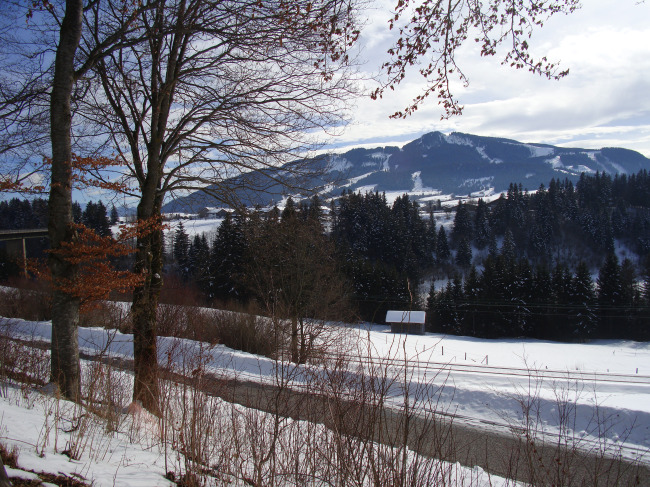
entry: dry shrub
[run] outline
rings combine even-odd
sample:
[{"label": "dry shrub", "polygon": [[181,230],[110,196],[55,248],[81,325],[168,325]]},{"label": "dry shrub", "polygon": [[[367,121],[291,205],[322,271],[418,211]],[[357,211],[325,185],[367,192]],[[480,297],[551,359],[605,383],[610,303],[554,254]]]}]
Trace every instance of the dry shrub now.
[{"label": "dry shrub", "polygon": [[192,306],[199,306],[204,304],[204,299],[202,294],[195,285],[183,282],[179,277],[173,274],[165,274],[159,299],[160,304]]},{"label": "dry shrub", "polygon": [[170,304],[159,305],[157,321],[158,335],[179,338],[184,338],[214,344],[222,344],[230,348],[274,358],[281,346],[282,334],[278,332],[278,326],[270,319],[258,316],[252,313],[215,310],[188,305]]},{"label": "dry shrub", "polygon": [[[13,339],[12,325],[11,320],[6,320],[0,319],[0,383],[4,383],[9,380],[17,381],[28,384],[44,384],[49,380],[50,366],[49,356],[47,351],[40,347],[32,340],[24,342]],[[0,392],[5,394],[4,385]]]},{"label": "dry shrub", "polygon": [[4,465],[13,468],[17,468],[17,464],[19,453],[18,447],[14,445],[12,448],[8,449],[4,443],[0,443],[0,455],[2,458]]},{"label": "dry shrub", "polygon": [[215,311],[212,316],[214,320],[210,331],[213,336],[213,342],[217,342],[234,349],[274,358],[278,355],[278,351],[281,347],[280,338],[275,325],[271,319],[250,314],[220,311]]},{"label": "dry shrub", "polygon": [[132,333],[132,327],[131,318],[129,309],[130,305],[118,302],[104,301],[99,301],[80,311],[80,326],[87,327],[101,327],[107,329],[116,329],[124,333]]},{"label": "dry shrub", "polygon": [[21,278],[10,281],[10,287],[2,288],[2,297],[0,300],[0,316],[19,318],[32,321],[43,321],[51,319],[51,311],[50,288],[48,283],[38,280],[29,280],[24,278]]}]

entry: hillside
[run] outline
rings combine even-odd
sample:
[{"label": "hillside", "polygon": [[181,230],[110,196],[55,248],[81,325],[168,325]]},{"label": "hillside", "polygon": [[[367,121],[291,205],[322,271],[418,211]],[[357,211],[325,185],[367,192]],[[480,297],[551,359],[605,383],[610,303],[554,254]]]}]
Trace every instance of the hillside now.
[{"label": "hillside", "polygon": [[[632,174],[650,167],[650,160],[637,152],[619,148],[605,148],[598,150],[574,148],[564,148],[541,144],[528,144],[508,139],[485,137],[459,133],[445,134],[434,131],[401,147],[380,147],[373,149],[354,149],[344,153],[320,156],[313,160],[314,176],[307,181],[298,181],[287,173],[284,168],[255,177],[269,182],[257,181],[255,185],[268,187],[266,193],[249,193],[240,188],[249,186],[242,175],[228,180],[223,185],[231,188],[241,203],[248,207],[257,204],[264,206],[282,201],[283,196],[301,194],[291,187],[311,187],[323,197],[339,196],[342,190],[408,193],[418,200],[452,194],[457,195],[483,196],[505,192],[511,182],[521,183],[525,189],[533,190],[553,179],[577,181],[581,173]],[[194,193],[165,204],[163,212],[181,211],[194,213],[207,206],[222,206],[222,203],[202,193]],[[282,186],[273,180],[285,171],[286,186]]]}]

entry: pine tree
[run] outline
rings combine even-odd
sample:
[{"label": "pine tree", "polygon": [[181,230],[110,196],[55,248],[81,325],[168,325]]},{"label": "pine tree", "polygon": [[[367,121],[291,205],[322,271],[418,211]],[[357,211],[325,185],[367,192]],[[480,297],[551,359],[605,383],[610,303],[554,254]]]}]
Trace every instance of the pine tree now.
[{"label": "pine tree", "polygon": [[87,227],[95,231],[99,236],[104,237],[111,236],[110,223],[107,215],[106,208],[100,200],[98,203],[88,202],[86,207],[81,217],[81,223]]},{"label": "pine tree", "polygon": [[110,213],[110,221],[111,225],[116,225],[119,221],[119,217],[118,212],[115,206],[116,205],[112,205]]},{"label": "pine tree", "polygon": [[436,296],[435,283],[432,282],[429,292],[427,296],[426,305],[425,309],[426,313],[425,317],[426,323],[426,330],[433,333],[434,329],[435,321],[434,316],[436,304]]},{"label": "pine tree", "polygon": [[566,340],[572,337],[569,322],[569,314],[567,310],[572,301],[572,285],[573,277],[568,269],[565,265],[558,263],[553,270],[552,279],[552,288],[551,290],[555,307],[555,315],[552,322],[554,330],[553,334],[550,338],[556,340]]},{"label": "pine tree", "polygon": [[598,291],[597,296],[597,300],[599,308],[599,330],[598,335],[602,338],[610,338],[616,336],[617,324],[620,317],[622,306],[622,294],[621,271],[617,256],[613,253],[609,253],[599,271],[597,282]]},{"label": "pine tree", "polygon": [[470,336],[481,336],[483,332],[480,326],[479,313],[479,302],[482,292],[480,285],[480,279],[476,267],[472,265],[465,279],[464,286],[465,304],[464,308],[465,320],[465,332]]},{"label": "pine tree", "polygon": [[184,228],[183,222],[181,220],[174,234],[173,251],[173,255],[178,274],[184,280],[188,280],[190,273],[189,250],[190,246],[189,237]]},{"label": "pine tree", "polygon": [[511,277],[514,281],[514,290],[512,326],[515,336],[530,336],[533,323],[532,317],[531,306],[533,299],[533,273],[528,260],[524,258],[519,260]]},{"label": "pine tree", "polygon": [[436,259],[439,264],[447,264],[451,256],[451,252],[450,251],[446,233],[444,228],[441,224],[438,234],[437,239],[436,255]]},{"label": "pine tree", "polygon": [[105,206],[100,199],[96,207],[96,216],[97,226],[96,230],[99,235],[103,237],[111,236],[110,221],[107,214],[107,210]]},{"label": "pine tree", "polygon": [[501,249],[500,255],[508,262],[514,262],[516,255],[516,248],[513,234],[509,228],[505,234],[504,240]]},{"label": "pine tree", "polygon": [[551,294],[552,284],[551,274],[547,266],[542,264],[536,267],[533,281],[532,292],[532,306],[534,310],[533,320],[531,324],[531,333],[533,337],[547,339],[552,339],[554,332],[554,324],[552,315],[554,308],[553,298]]},{"label": "pine tree", "polygon": [[479,199],[478,202],[474,218],[474,232],[475,237],[474,241],[476,246],[479,250],[482,250],[489,245],[491,232],[489,222],[489,209],[483,199]]},{"label": "pine tree", "polygon": [[584,341],[592,337],[596,331],[597,323],[597,317],[594,309],[596,298],[592,277],[588,267],[582,260],[578,265],[572,283],[571,301],[572,305],[570,312],[570,327],[573,340]]},{"label": "pine tree", "polygon": [[297,209],[293,199],[290,195],[287,200],[284,208],[281,214],[281,220],[288,220],[297,217]]},{"label": "pine tree", "polygon": [[243,218],[240,214],[234,218],[228,213],[219,227],[216,237],[211,250],[209,269],[210,276],[209,295],[210,299],[217,299],[222,301],[235,300],[243,301],[247,295],[241,285],[241,278],[244,267],[244,254],[248,246],[248,241],[244,232]]},{"label": "pine tree", "polygon": [[638,339],[639,335],[637,328],[638,324],[637,320],[638,316],[638,306],[641,300],[641,292],[637,280],[637,274],[635,266],[629,258],[625,258],[621,265],[621,296],[622,314],[621,325],[618,337],[625,337]]},{"label": "pine tree", "polygon": [[454,224],[451,235],[451,240],[454,246],[458,246],[463,239],[473,240],[474,235],[472,219],[466,205],[459,201],[454,220]]},{"label": "pine tree", "polygon": [[456,263],[460,268],[466,269],[470,267],[472,259],[472,250],[470,244],[469,239],[465,237],[466,238],[462,238],[459,244],[457,253],[456,258]]},{"label": "pine tree", "polygon": [[210,259],[210,251],[205,232],[201,235],[196,234],[193,239],[188,252],[188,266],[189,268],[188,275],[191,280],[198,285],[199,289],[207,296],[209,292],[209,270],[207,264]]},{"label": "pine tree", "polygon": [[76,224],[82,223],[83,215],[83,211],[79,203],[77,202],[73,202],[72,205],[72,215],[74,223],[78,223]]}]

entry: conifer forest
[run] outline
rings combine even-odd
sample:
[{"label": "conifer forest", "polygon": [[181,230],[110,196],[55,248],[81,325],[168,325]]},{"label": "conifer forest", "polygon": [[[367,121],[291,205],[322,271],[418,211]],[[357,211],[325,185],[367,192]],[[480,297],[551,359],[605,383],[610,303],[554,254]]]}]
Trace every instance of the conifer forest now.
[{"label": "conifer forest", "polygon": [[[414,309],[427,310],[427,331],[478,337],[527,337],[566,341],[583,341],[594,338],[650,339],[650,175],[645,170],[633,175],[584,174],[575,185],[570,180],[553,180],[536,191],[523,191],[521,184],[512,183],[506,193],[491,201],[464,199],[454,208],[443,209],[433,201],[420,205],[404,194],[390,204],[384,194],[344,192],[340,197],[327,202],[315,197],[296,202],[290,197],[284,209],[253,209],[228,213],[215,233],[189,236],[181,221],[165,240],[165,269],[169,279],[195,291],[204,305],[256,306],[256,310],[299,320],[308,317],[382,322],[388,309]],[[47,226],[47,203],[42,199],[12,200],[0,202],[0,229],[34,228]],[[92,202],[84,208],[74,203],[74,219],[104,236],[118,220],[116,209]],[[4,281],[20,273],[20,268],[2,249],[0,275]],[[32,255],[42,256],[46,241],[36,243]],[[454,223],[443,225],[444,215]]]}]

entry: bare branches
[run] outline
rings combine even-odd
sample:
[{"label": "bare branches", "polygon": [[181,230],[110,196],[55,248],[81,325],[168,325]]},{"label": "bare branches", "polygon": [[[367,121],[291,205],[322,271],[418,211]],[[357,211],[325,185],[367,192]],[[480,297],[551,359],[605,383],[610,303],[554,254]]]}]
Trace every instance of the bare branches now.
[{"label": "bare branches", "polygon": [[557,63],[551,62],[545,57],[536,58],[531,54],[529,41],[535,29],[541,28],[551,16],[562,13],[569,14],[579,8],[579,0],[491,0],[484,2],[477,0],[423,0],[419,5],[409,0],[398,0],[394,16],[390,22],[390,29],[399,28],[399,38],[388,52],[391,57],[382,67],[387,75],[387,80],[371,94],[374,99],[382,97],[386,89],[394,90],[403,80],[409,67],[424,64],[418,72],[426,81],[427,85],[423,93],[415,97],[411,105],[393,114],[392,118],[404,118],[414,113],[422,102],[433,93],[444,110],[443,118],[461,114],[463,108],[453,94],[451,88],[452,81],[457,80],[467,87],[469,81],[456,61],[457,51],[470,39],[481,45],[481,56],[496,56],[501,45],[507,49],[501,63],[517,69],[526,69],[535,74],[551,79],[558,79],[567,75],[569,70],[560,70]]},{"label": "bare branches", "polygon": [[346,51],[357,37],[351,3],[339,0],[316,2],[299,1],[257,2],[253,0],[232,0],[228,2],[194,1],[166,3],[164,16],[154,8],[141,13],[138,26],[150,37],[146,44],[136,44],[109,55],[95,66],[96,78],[102,89],[90,92],[92,100],[84,115],[108,132],[131,176],[142,186],[152,170],[151,159],[155,151],[157,170],[162,174],[160,193],[195,188],[222,182],[227,173],[260,171],[283,164],[312,147],[315,141],[314,132],[325,127],[340,126],[345,121],[344,102],[355,93],[348,79],[351,64]]}]

